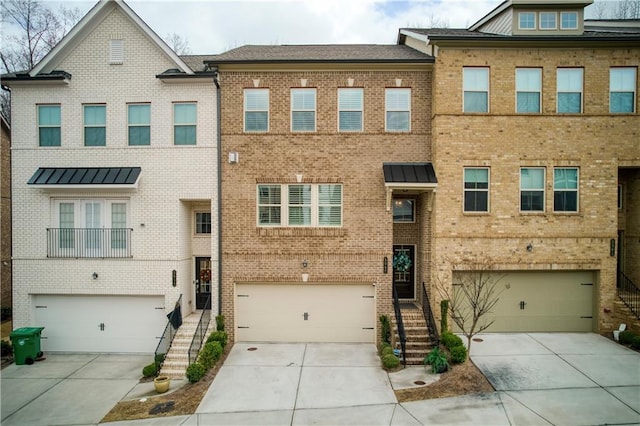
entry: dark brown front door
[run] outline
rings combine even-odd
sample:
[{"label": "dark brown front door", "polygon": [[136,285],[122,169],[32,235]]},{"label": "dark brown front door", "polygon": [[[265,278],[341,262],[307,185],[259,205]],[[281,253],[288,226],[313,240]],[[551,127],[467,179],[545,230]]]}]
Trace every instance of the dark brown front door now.
[{"label": "dark brown front door", "polygon": [[399,254],[403,253],[410,259],[410,267],[399,268],[393,267],[393,284],[396,290],[399,299],[415,299],[415,246],[411,245],[394,245],[393,248],[394,255],[393,259],[396,259]]},{"label": "dark brown front door", "polygon": [[211,282],[212,278],[211,261],[211,257],[196,257],[195,267],[196,301],[196,309],[211,309]]}]

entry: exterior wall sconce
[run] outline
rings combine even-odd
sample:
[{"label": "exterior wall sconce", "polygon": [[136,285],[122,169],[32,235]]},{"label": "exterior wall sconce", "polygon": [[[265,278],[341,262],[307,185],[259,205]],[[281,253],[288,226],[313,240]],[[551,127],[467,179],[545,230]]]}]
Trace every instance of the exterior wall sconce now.
[{"label": "exterior wall sconce", "polygon": [[610,256],[613,257],[615,256],[616,245],[616,241],[615,239],[611,239],[610,242]]},{"label": "exterior wall sconce", "polygon": [[175,287],[177,286],[177,272],[176,270],[172,270],[172,286]]},{"label": "exterior wall sconce", "polygon": [[530,242],[526,247],[526,249],[528,252],[532,252],[533,250],[533,246]]},{"label": "exterior wall sconce", "polygon": [[99,276],[97,272],[93,272],[92,277],[95,281]]},{"label": "exterior wall sconce", "polygon": [[302,265],[305,269],[308,265],[308,262],[306,259],[302,261]]},{"label": "exterior wall sconce", "polygon": [[385,256],[383,260],[383,273],[386,274],[388,273],[388,257]]}]

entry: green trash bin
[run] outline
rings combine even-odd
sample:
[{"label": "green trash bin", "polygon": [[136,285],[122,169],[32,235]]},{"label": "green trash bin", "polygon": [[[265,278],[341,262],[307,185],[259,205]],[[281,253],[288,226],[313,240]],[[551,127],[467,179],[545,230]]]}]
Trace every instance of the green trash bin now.
[{"label": "green trash bin", "polygon": [[10,337],[14,351],[14,361],[16,365],[33,364],[36,359],[42,356],[40,341],[42,331],[45,327],[22,327],[11,332]]}]

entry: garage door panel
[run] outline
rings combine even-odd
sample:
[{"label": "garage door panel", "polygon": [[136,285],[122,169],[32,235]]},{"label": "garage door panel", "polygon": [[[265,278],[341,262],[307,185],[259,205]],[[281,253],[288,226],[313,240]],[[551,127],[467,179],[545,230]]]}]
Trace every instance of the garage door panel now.
[{"label": "garage door panel", "polygon": [[355,285],[304,285],[241,284],[237,286],[236,309],[237,341],[320,342],[375,342],[375,307],[374,290],[373,286]]}]

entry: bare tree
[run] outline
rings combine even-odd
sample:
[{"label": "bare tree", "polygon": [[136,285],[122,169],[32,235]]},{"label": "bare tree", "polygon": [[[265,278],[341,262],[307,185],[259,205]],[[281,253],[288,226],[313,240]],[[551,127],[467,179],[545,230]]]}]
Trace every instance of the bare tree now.
[{"label": "bare tree", "polygon": [[600,0],[599,1],[595,1],[590,7],[590,12],[591,12],[594,19],[607,19],[608,15],[608,9],[609,9],[607,5],[604,1]]},{"label": "bare tree", "polygon": [[167,44],[179,55],[190,55],[192,52],[189,43],[189,41],[185,38],[176,33],[171,33],[166,35],[164,39]]},{"label": "bare tree", "polygon": [[467,339],[467,348],[470,352],[472,339],[475,335],[487,329],[493,324],[494,320],[489,320],[487,317],[496,305],[502,292],[509,288],[509,284],[502,286],[501,282],[507,274],[502,274],[495,271],[495,262],[489,257],[481,254],[472,263],[470,269],[464,270],[454,269],[451,285],[438,277],[436,287],[441,297],[449,301],[449,310],[452,320],[458,327]]},{"label": "bare tree", "polygon": [[614,19],[640,19],[640,0],[620,0],[617,4],[617,6],[614,12]]},{"label": "bare tree", "polygon": [[[31,70],[71,29],[78,22],[82,15],[81,11],[77,8],[68,8],[61,5],[57,11],[52,10],[36,0],[1,0],[1,10],[3,33],[2,49],[0,53],[0,73],[25,72]],[[3,115],[10,121],[10,106],[9,97],[7,91],[2,91],[0,101]]]}]

